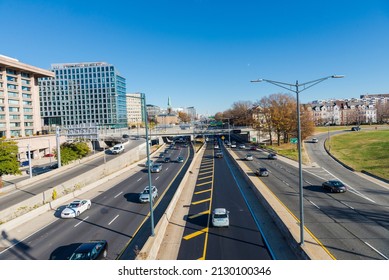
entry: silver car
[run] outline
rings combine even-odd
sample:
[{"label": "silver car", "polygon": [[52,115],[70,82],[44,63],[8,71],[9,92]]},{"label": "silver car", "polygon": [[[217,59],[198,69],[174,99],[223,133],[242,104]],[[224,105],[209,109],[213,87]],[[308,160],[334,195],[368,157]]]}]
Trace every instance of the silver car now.
[{"label": "silver car", "polygon": [[154,173],[159,173],[162,169],[162,164],[160,163],[156,163],[152,165],[151,168],[151,172]]},{"label": "silver car", "polygon": [[[150,202],[150,197],[149,186],[146,186],[144,190],[139,195],[139,200],[141,203],[145,203]],[[156,187],[154,186],[151,187],[152,192],[151,193],[152,200],[154,203],[154,201],[158,196],[158,191]]]}]

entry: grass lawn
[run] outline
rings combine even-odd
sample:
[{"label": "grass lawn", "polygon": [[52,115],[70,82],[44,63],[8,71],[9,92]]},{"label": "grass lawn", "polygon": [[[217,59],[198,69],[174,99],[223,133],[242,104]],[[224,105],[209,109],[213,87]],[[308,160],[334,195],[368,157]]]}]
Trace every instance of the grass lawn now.
[{"label": "grass lawn", "polygon": [[[357,171],[364,170],[386,179],[389,179],[389,130],[366,131],[362,131],[332,136],[330,141],[331,147],[331,153],[340,160]],[[328,143],[326,143],[327,147],[328,149]]]}]

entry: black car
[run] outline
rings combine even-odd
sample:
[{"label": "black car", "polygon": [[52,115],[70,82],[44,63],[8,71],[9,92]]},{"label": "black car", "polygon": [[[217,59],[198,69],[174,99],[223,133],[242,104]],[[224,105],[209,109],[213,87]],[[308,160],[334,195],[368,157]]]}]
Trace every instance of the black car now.
[{"label": "black car", "polygon": [[167,163],[171,161],[171,158],[169,157],[165,157],[164,160],[165,163]]},{"label": "black car", "polygon": [[277,158],[277,154],[273,153],[271,153],[268,155],[268,159],[276,160]]},{"label": "black car", "polygon": [[346,192],[347,188],[341,181],[335,180],[330,180],[323,183],[322,182],[322,187],[323,189],[327,189],[331,191],[332,192]]},{"label": "black car", "polygon": [[268,172],[267,168],[261,168],[263,167],[259,168],[255,171],[256,175],[263,177],[265,177],[269,176],[269,170]]},{"label": "black car", "polygon": [[105,259],[107,258],[108,250],[108,244],[106,240],[91,240],[91,241],[84,243],[81,244],[73,253],[70,258],[70,260],[96,260]]},{"label": "black car", "polygon": [[351,130],[352,131],[359,131],[362,129],[358,126],[354,126],[356,127],[352,127]]}]

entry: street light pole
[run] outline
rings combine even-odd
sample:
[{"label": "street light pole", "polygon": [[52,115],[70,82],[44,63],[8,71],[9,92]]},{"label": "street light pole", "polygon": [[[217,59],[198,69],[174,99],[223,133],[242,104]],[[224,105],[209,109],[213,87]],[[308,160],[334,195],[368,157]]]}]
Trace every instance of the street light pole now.
[{"label": "street light pole", "polygon": [[[301,133],[300,114],[300,110],[299,93],[317,84],[330,78],[343,78],[343,75],[333,75],[326,77],[300,84],[296,80],[296,84],[292,84],[276,81],[264,79],[253,80],[250,82],[267,82],[274,85],[296,93],[297,113],[297,119],[298,153],[299,182],[299,189],[300,227],[300,245],[304,245],[304,219],[303,196],[303,183],[302,164],[301,141]],[[302,88],[300,91],[300,86]]]}]

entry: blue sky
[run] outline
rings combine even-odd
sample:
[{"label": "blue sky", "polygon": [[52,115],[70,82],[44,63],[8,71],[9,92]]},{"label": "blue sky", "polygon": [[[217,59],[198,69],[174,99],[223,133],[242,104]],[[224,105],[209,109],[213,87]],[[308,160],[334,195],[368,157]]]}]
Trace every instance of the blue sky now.
[{"label": "blue sky", "polygon": [[345,74],[345,79],[330,79],[303,92],[300,96],[301,102],[331,98],[349,98],[368,93],[389,93],[389,0],[353,1],[331,0],[323,1],[201,0],[140,0],[136,1],[64,0],[49,1],[37,0],[0,0],[0,10],[2,24],[0,54],[17,58],[22,62],[46,69],[55,63],[104,61],[115,65],[127,82],[127,92],[145,92],[148,103],[166,108],[169,95],[173,107],[184,107],[195,106],[199,113],[210,115],[228,109],[237,101],[257,101],[268,95],[287,91],[267,83],[250,83],[250,80],[261,78],[291,83],[302,83],[335,74]]}]

